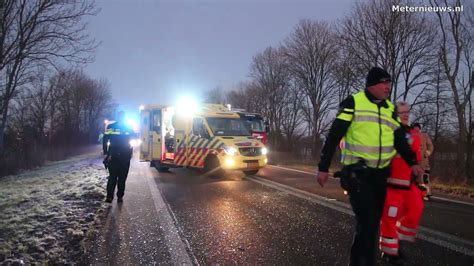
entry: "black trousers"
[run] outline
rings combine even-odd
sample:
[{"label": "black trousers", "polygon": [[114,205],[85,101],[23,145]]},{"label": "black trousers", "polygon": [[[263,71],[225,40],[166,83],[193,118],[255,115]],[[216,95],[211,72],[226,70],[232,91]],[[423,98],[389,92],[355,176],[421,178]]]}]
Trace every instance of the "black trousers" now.
[{"label": "black trousers", "polygon": [[113,199],[114,197],[115,187],[118,186],[117,197],[121,198],[124,196],[126,179],[127,177],[130,165],[130,161],[125,160],[115,161],[112,159],[108,167],[109,171],[109,175],[107,185],[107,199]]},{"label": "black trousers", "polygon": [[349,189],[350,203],[355,214],[356,224],[356,229],[351,250],[350,261],[350,265],[375,265],[378,246],[378,238],[380,222],[383,210],[386,194],[386,180],[390,173],[390,169],[381,169],[365,168],[354,172],[356,176],[356,184]]}]

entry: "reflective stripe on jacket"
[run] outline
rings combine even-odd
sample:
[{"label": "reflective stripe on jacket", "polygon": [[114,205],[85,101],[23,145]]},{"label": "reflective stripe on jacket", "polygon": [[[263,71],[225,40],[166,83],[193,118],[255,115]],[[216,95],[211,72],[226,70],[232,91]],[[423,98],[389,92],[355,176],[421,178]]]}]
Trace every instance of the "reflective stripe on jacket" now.
[{"label": "reflective stripe on jacket", "polygon": [[356,163],[362,159],[366,161],[368,167],[375,168],[384,168],[388,166],[396,153],[394,146],[394,132],[400,125],[398,121],[394,119],[395,106],[387,100],[384,104],[378,104],[374,103],[368,99],[364,91],[362,91],[353,95],[355,104],[353,110],[345,108],[336,118],[352,122],[345,136],[345,147],[343,150],[343,158],[342,163],[345,165],[351,165]]}]

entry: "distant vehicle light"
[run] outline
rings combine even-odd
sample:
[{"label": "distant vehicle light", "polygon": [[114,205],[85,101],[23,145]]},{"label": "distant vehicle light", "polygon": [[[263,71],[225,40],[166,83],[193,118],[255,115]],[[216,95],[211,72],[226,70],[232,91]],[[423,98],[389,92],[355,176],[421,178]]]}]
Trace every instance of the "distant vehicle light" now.
[{"label": "distant vehicle light", "polygon": [[145,106],[144,105],[140,105],[139,108],[140,112],[141,111],[145,109]]},{"label": "distant vehicle light", "polygon": [[134,122],[134,120],[129,118],[129,119],[126,120],[127,125],[132,126],[132,127],[136,125],[137,124],[135,120]]},{"label": "distant vehicle light", "polygon": [[134,119],[130,118],[127,118],[125,122],[126,122],[126,124],[132,128],[134,132],[138,132],[139,130],[139,126],[138,122]]},{"label": "distant vehicle light", "polygon": [[129,143],[131,145],[129,146],[136,147],[140,146],[142,142],[141,139],[132,139],[132,141],[131,139]]}]

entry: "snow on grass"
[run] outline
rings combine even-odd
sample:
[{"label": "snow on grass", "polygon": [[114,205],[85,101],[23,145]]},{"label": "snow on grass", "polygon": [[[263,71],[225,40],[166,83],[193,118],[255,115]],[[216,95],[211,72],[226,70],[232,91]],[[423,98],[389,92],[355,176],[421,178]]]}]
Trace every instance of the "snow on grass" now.
[{"label": "snow on grass", "polygon": [[77,262],[82,254],[82,242],[93,227],[94,221],[98,214],[107,206],[103,203],[105,192],[107,173],[104,169],[97,151],[96,152],[74,157],[70,159],[49,164],[42,168],[12,176],[0,178],[0,264],[4,263],[9,264],[23,263],[27,264],[36,263],[60,264]]}]

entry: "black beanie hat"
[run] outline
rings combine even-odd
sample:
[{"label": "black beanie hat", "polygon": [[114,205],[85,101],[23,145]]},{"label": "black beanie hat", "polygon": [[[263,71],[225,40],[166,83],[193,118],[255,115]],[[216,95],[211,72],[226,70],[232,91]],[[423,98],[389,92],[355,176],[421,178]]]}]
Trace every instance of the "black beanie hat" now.
[{"label": "black beanie hat", "polygon": [[369,87],[377,84],[382,82],[391,81],[391,78],[390,74],[383,69],[378,67],[375,67],[371,68],[366,78],[366,87]]}]

